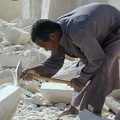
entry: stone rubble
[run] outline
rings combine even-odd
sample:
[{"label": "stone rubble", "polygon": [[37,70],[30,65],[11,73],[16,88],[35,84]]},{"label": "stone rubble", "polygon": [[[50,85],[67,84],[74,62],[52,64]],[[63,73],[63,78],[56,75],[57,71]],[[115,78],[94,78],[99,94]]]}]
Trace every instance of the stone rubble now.
[{"label": "stone rubble", "polygon": [[[9,23],[1,19],[0,20],[0,74],[0,91],[5,87],[11,84],[13,84],[13,77],[12,72],[14,72],[16,66],[18,62],[18,61],[22,59],[22,63],[23,69],[31,68],[43,62],[50,56],[50,52],[48,50],[47,53],[44,49],[37,46],[33,43],[31,42],[30,37],[30,33],[32,25],[36,20],[37,19],[26,19],[22,20],[20,19],[16,19],[12,21]],[[22,89],[23,93],[21,97],[21,101],[19,103],[17,107],[17,110],[12,119],[13,120],[74,120],[76,116],[74,115],[68,115],[61,118],[57,118],[57,115],[61,113],[63,111],[67,109],[70,104],[71,98],[72,98],[73,88],[63,84],[51,83],[42,80],[40,81],[27,81],[19,80],[19,85]],[[76,76],[76,74],[75,67],[78,61],[78,59],[74,59],[67,56],[66,57],[63,68],[55,75],[53,77],[61,79],[65,79],[69,81],[72,80],[70,79]],[[118,111],[116,113],[114,109],[112,109],[106,102],[103,108],[102,115],[103,118],[109,118],[110,120],[114,120],[115,115]],[[109,95],[115,99],[111,99],[110,104],[111,102],[112,107],[116,106],[117,101],[117,105],[120,105],[120,90],[117,90],[113,93]],[[112,104],[114,101],[115,104]]]}]

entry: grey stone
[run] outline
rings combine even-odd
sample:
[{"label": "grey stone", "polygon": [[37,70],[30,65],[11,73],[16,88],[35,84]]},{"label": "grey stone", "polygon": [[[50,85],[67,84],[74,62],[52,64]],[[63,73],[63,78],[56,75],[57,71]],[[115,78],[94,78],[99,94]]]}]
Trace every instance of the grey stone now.
[{"label": "grey stone", "polygon": [[86,110],[81,111],[79,114],[74,120],[111,120],[106,118],[104,119],[100,117],[85,109]]}]

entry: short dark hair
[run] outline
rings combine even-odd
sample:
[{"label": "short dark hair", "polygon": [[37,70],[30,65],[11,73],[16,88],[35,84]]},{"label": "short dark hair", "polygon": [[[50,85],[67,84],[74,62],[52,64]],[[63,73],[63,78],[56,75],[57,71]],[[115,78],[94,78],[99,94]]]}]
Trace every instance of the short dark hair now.
[{"label": "short dark hair", "polygon": [[35,41],[35,39],[38,38],[42,40],[43,42],[48,41],[50,41],[49,36],[49,34],[56,31],[57,30],[61,29],[59,24],[53,21],[46,19],[41,19],[37,21],[33,24],[31,32],[31,38],[34,43]]}]

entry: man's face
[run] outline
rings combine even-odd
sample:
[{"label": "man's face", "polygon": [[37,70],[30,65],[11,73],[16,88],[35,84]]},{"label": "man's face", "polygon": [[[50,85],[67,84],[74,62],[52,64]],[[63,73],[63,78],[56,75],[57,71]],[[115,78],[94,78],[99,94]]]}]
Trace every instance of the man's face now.
[{"label": "man's face", "polygon": [[51,50],[58,50],[59,48],[59,44],[60,44],[59,40],[55,39],[57,40],[54,40],[50,39],[50,41],[44,42],[41,40],[37,38],[35,40],[35,44],[39,46],[44,48],[46,51]]}]

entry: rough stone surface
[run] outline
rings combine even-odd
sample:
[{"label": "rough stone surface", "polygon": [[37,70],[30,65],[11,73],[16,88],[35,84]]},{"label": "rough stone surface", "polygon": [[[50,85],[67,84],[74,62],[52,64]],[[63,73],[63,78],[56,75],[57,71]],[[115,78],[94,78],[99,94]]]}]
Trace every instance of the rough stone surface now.
[{"label": "rough stone surface", "polygon": [[0,79],[3,79],[9,77],[13,77],[12,72],[7,70],[3,71],[1,71],[0,74]]},{"label": "rough stone surface", "polygon": [[41,90],[40,88],[41,93],[46,100],[52,103],[57,103],[61,102],[64,103],[70,103],[71,101],[73,92],[73,88],[70,87],[65,84],[55,83],[42,83]]},{"label": "rough stone surface", "polygon": [[22,66],[25,67],[27,63],[27,58],[21,56],[17,56],[9,55],[1,54],[0,57],[1,58],[3,59],[0,59],[0,66],[5,67],[16,67],[19,61],[22,60]]},{"label": "rough stone surface", "polygon": [[116,114],[120,111],[120,103],[116,101],[113,97],[110,96],[106,98],[105,104]]},{"label": "rough stone surface", "polygon": [[4,38],[8,41],[16,45],[17,44],[25,44],[29,42],[30,40],[30,34],[27,32],[19,28],[11,27],[5,27],[2,29],[4,34]]},{"label": "rough stone surface", "polygon": [[11,86],[7,86],[1,90],[0,93],[0,119],[3,120],[9,120],[11,117],[12,119],[12,117],[16,110],[18,104],[20,100],[20,96],[22,92],[20,88],[19,87]]}]

